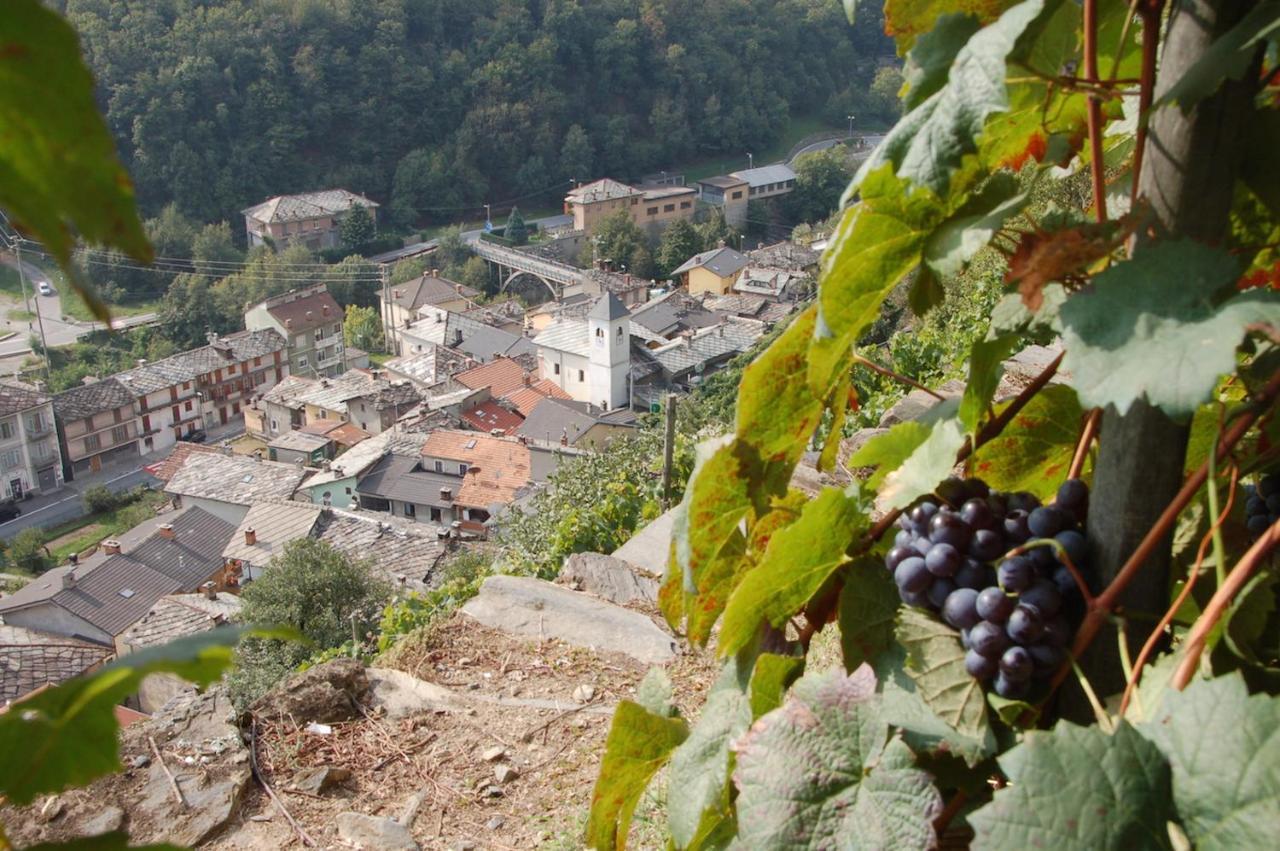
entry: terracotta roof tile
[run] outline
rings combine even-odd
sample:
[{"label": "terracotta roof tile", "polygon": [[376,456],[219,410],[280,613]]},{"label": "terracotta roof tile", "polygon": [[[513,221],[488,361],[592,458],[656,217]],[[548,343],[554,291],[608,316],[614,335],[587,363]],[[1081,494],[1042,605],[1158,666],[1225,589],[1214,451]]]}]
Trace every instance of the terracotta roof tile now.
[{"label": "terracotta roof tile", "polygon": [[515,431],[524,420],[523,416],[505,408],[491,400],[482,403],[462,413],[462,419],[468,424],[480,431],[489,433],[496,429],[501,430],[503,434],[509,434]]},{"label": "terracotta roof tile", "polygon": [[525,386],[525,379],[528,374],[527,370],[515,360],[505,357],[499,357],[488,363],[457,374],[454,378],[462,384],[473,389],[488,387],[494,397],[499,397]]},{"label": "terracotta roof tile", "polygon": [[422,456],[451,459],[467,463],[468,469],[455,501],[465,506],[488,509],[490,505],[506,505],[512,503],[530,481],[531,461],[528,447],[515,439],[494,437],[471,431],[439,430],[430,434],[422,449]]}]

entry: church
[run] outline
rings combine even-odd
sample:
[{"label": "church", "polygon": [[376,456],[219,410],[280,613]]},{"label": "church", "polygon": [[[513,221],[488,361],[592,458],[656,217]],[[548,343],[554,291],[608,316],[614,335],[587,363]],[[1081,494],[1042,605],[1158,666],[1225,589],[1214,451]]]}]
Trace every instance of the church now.
[{"label": "church", "polygon": [[629,377],[631,364],[629,311],[614,294],[607,292],[597,299],[585,318],[561,317],[533,339],[539,361],[539,377],[553,382],[573,399],[611,410],[630,406]]}]

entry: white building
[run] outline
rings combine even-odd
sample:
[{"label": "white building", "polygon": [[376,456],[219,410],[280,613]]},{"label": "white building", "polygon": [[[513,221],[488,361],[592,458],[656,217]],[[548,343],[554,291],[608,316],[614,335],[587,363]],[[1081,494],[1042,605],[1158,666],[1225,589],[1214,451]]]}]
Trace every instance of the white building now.
[{"label": "white building", "polygon": [[575,400],[597,405],[606,410],[630,406],[628,379],[631,364],[630,349],[630,323],[628,309],[611,293],[606,293],[597,300],[585,319],[561,317],[534,338],[533,343],[537,350],[540,377],[554,383]]}]

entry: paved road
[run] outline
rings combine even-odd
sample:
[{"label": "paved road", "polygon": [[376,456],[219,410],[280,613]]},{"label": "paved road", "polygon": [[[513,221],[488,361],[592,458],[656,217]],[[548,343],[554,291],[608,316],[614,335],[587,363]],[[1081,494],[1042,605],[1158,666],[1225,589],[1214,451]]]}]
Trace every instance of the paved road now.
[{"label": "paved road", "polygon": [[[801,156],[830,148],[838,144],[844,144],[846,139],[839,138],[818,141],[804,147],[790,160],[789,165]],[[877,146],[885,138],[883,134],[860,134],[856,138],[862,140],[866,145],[858,150],[869,152]]]},{"label": "paved road", "polygon": [[152,483],[157,480],[141,468],[103,472],[102,477],[73,482],[51,496],[51,501],[40,504],[33,499],[31,503],[24,503],[22,507],[23,513],[18,517],[0,524],[0,539],[10,539],[20,531],[31,527],[46,528],[83,516],[86,512],[81,495],[82,491],[90,485],[103,484],[114,492],[121,492],[145,483]]}]

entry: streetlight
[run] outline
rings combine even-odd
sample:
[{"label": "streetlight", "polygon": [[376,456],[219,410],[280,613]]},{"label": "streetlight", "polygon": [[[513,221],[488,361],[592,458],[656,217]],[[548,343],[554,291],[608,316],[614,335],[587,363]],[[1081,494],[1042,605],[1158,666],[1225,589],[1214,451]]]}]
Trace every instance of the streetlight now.
[{"label": "streetlight", "polygon": [[486,213],[486,229],[491,229],[491,224],[490,204],[487,203],[483,205],[485,209]]},{"label": "streetlight", "polygon": [[747,156],[749,161],[749,169],[753,168],[753,156],[751,152],[747,152]]},{"label": "streetlight", "polygon": [[852,113],[846,117],[849,123],[849,127],[848,134],[851,139],[853,135],[853,124],[855,117]]}]

